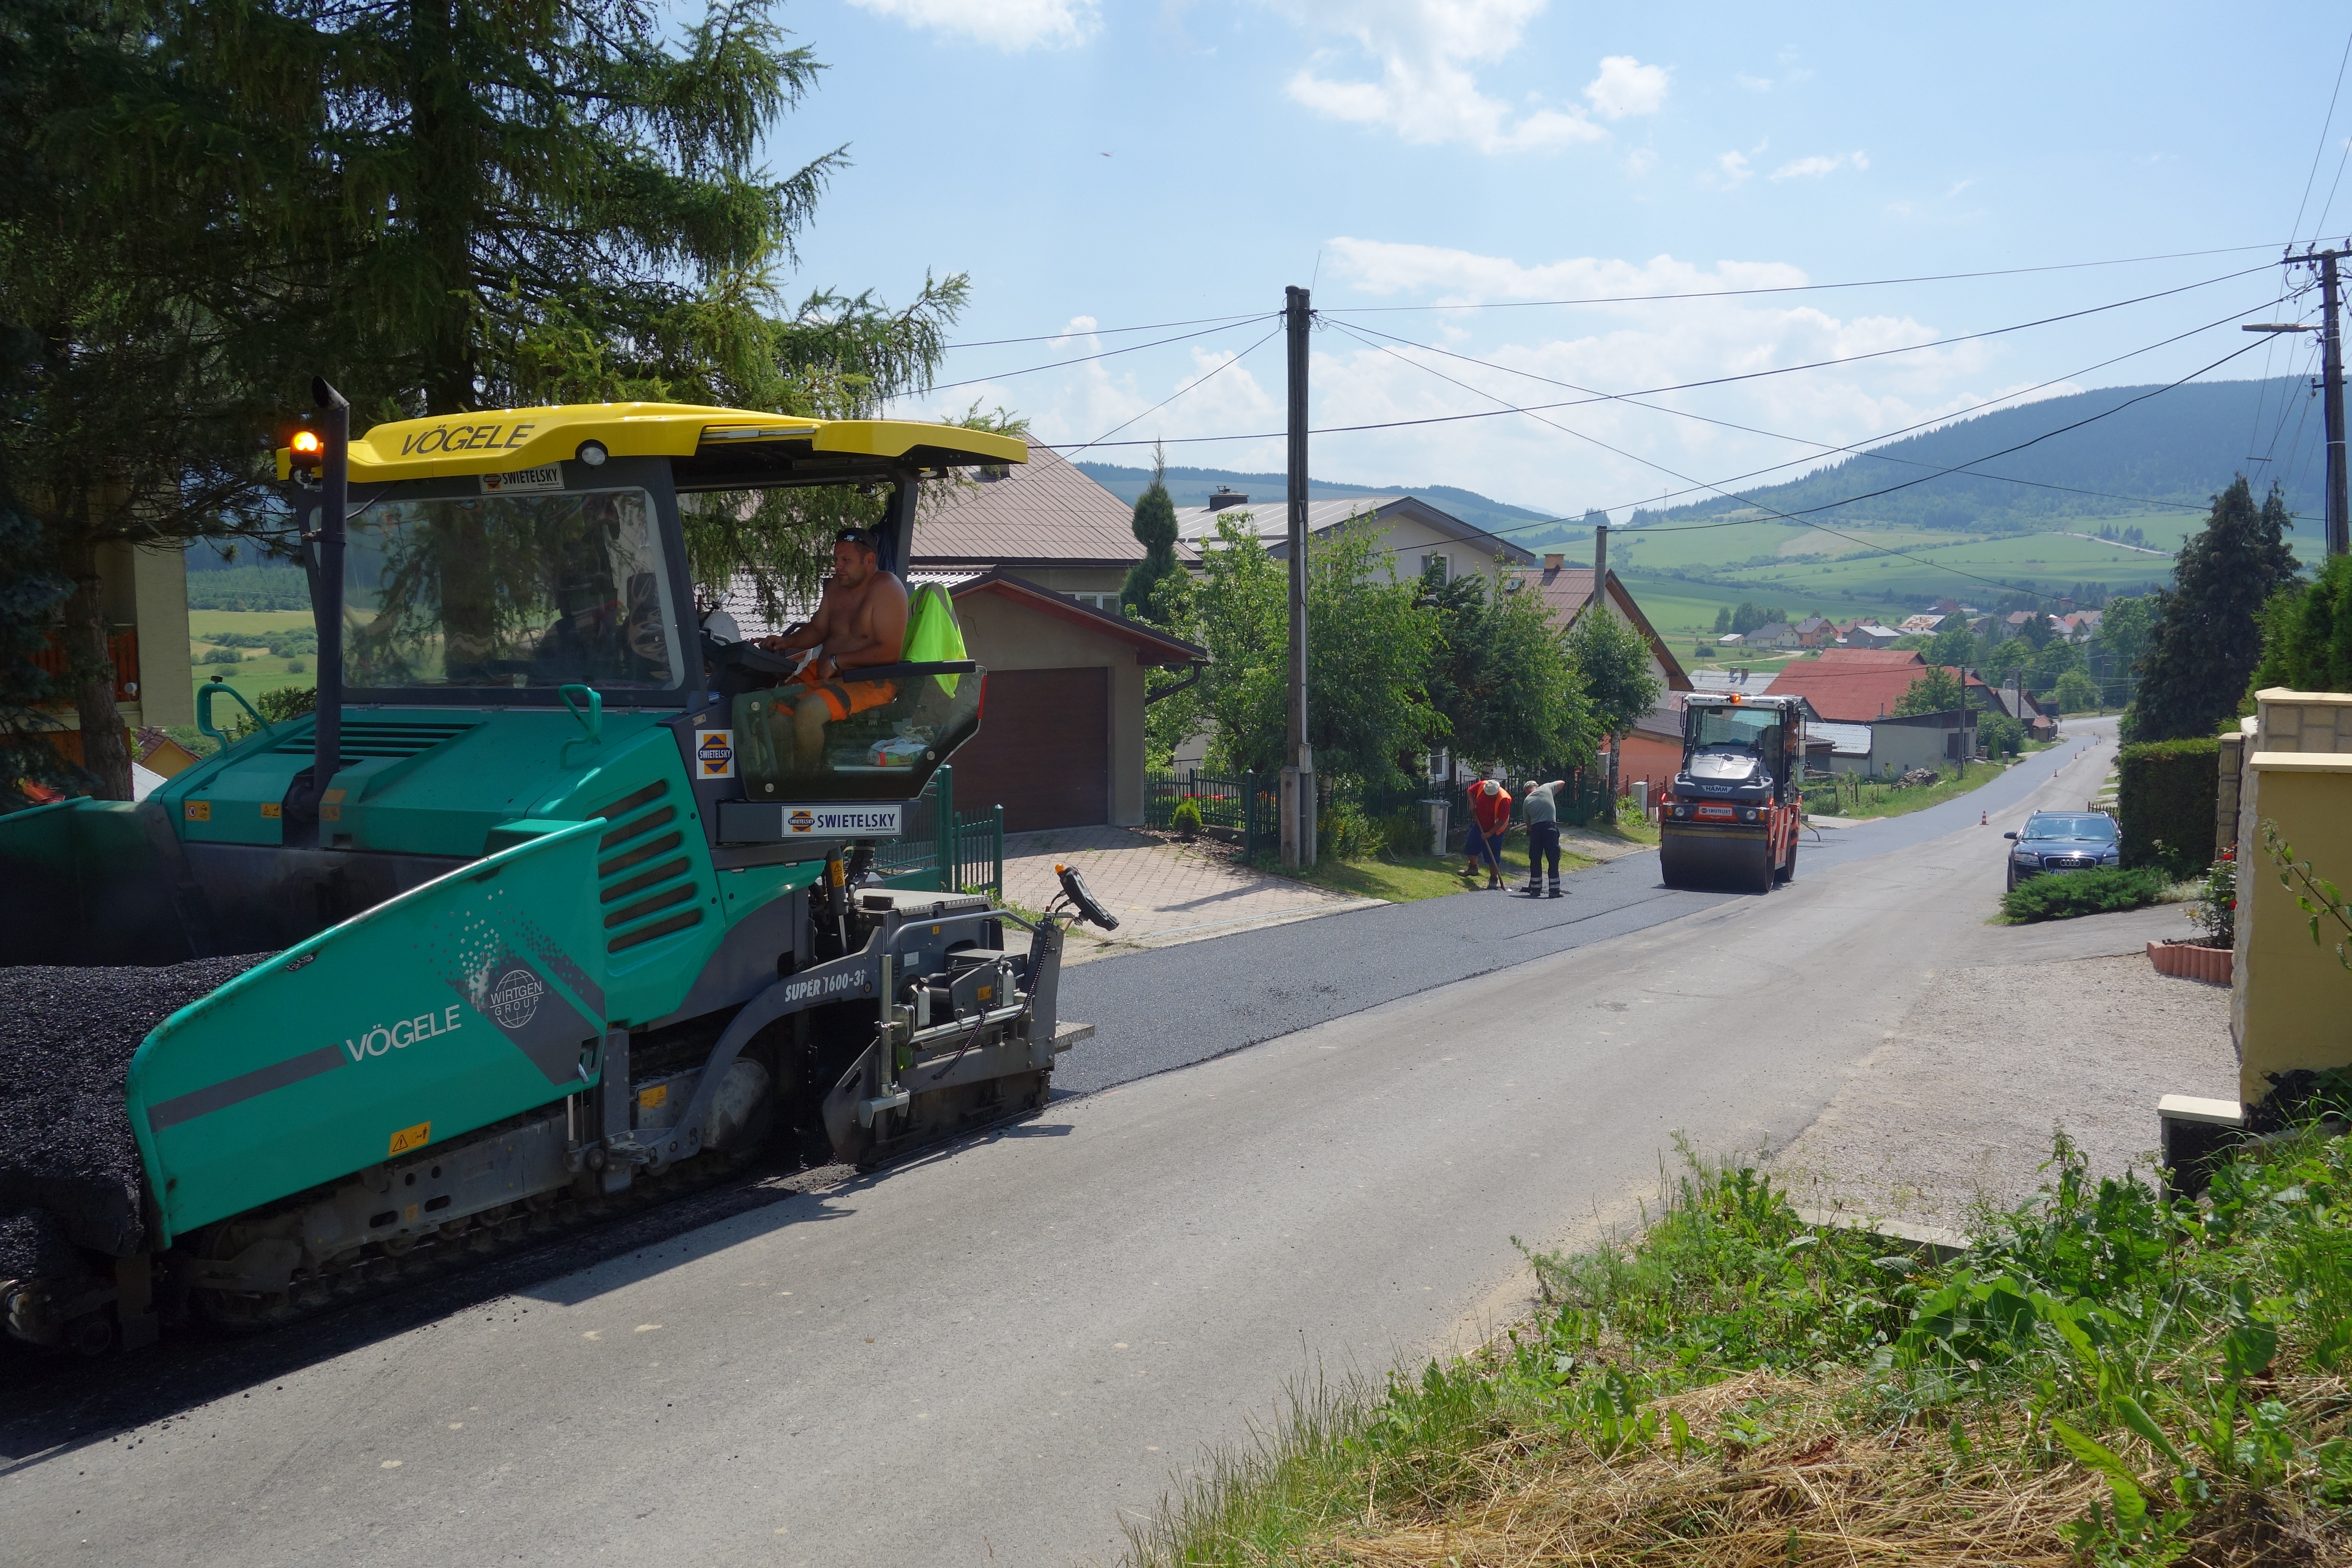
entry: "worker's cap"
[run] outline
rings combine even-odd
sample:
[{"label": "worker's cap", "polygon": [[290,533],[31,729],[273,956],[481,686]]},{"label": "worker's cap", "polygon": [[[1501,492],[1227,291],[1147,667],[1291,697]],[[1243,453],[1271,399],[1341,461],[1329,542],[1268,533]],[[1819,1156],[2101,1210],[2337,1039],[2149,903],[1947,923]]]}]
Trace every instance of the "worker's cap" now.
[{"label": "worker's cap", "polygon": [[849,527],[840,530],[835,536],[835,543],[849,543],[868,551],[878,551],[878,543],[871,531],[857,527]]}]

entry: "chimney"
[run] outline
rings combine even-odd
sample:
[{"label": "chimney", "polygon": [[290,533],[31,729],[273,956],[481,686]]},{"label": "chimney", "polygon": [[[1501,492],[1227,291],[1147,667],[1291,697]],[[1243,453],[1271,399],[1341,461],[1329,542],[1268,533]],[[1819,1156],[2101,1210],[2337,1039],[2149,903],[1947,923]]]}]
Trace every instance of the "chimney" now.
[{"label": "chimney", "polygon": [[1214,513],[1231,507],[1248,504],[1249,496],[1221,486],[1209,496],[1207,504],[1210,510]]},{"label": "chimney", "polygon": [[1565,557],[1562,552],[1547,552],[1543,557],[1543,567],[1546,572],[1556,572],[1563,568]]}]

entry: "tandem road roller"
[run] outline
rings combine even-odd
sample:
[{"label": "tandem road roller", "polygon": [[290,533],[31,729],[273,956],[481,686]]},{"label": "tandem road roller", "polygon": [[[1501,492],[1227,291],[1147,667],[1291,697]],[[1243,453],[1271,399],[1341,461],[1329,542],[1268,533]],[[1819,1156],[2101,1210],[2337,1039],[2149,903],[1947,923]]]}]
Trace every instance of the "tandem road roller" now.
[{"label": "tandem road roller", "polygon": [[1057,1053],[1091,1030],[1055,1017],[1063,921],[1112,923],[1075,875],[1038,921],[956,889],[889,885],[870,871],[875,844],[899,837],[926,783],[982,722],[986,672],[964,658],[943,595],[915,596],[903,662],[793,685],[787,658],[714,636],[695,616],[680,503],[750,510],[765,489],[846,485],[879,498],[878,566],[903,574],[920,482],[964,467],[1026,461],[1022,442],[957,427],[647,404],[533,408],[406,420],[349,440],[342,401],[320,384],[320,416],[278,455],[305,543],[320,639],[317,714],[254,729],[135,804],[75,799],[0,818],[0,1095],[9,1124],[0,1157],[0,1301],[11,1336],[89,1352],[146,1342],[183,1314],[230,1327],[258,1327],[672,1192],[787,1136],[803,1157],[867,1163],[1043,1105]]},{"label": "tandem road roller", "polygon": [[1664,799],[1660,819],[1662,879],[1669,888],[1765,891],[1794,877],[1801,810],[1805,701],[1801,697],[1693,691],[1685,697],[1683,763]]}]

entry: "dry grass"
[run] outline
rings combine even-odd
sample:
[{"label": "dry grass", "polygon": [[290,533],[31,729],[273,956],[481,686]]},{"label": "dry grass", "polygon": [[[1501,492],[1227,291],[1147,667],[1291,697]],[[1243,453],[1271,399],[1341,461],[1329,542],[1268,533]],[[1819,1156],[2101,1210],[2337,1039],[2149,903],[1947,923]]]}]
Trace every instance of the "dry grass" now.
[{"label": "dry grass", "polygon": [[[1439,1563],[1450,1568],[1528,1568],[1555,1564],[1703,1564],[1706,1568],[1781,1568],[1873,1563],[2063,1565],[2075,1561],[2058,1530],[2083,1514],[2103,1487],[2078,1469],[2029,1467],[2011,1458],[1964,1459],[1945,1435],[1903,1431],[1858,1436],[1846,1426],[1850,1377],[1816,1384],[1759,1372],[1656,1404],[1682,1413],[1696,1440],[1679,1459],[1667,1448],[1633,1448],[1612,1458],[1580,1442],[1536,1447],[1507,1438],[1469,1457],[1486,1479],[1476,1503],[1436,1518],[1379,1520],[1309,1552],[1299,1562],[1382,1568]],[[1774,1436],[1751,1447],[1732,1415],[1767,1419]]]}]

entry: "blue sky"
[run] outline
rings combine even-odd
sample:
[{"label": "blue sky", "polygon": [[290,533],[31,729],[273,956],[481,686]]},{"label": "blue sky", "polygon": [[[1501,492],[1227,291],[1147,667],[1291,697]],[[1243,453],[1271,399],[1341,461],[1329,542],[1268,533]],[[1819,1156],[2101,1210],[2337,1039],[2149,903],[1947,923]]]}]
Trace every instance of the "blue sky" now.
[{"label": "blue sky", "polygon": [[[979,399],[1028,415],[1041,441],[1086,442],[1141,414],[1115,441],[1278,431],[1284,395],[1281,344],[1258,322],[1086,364],[1080,357],[1171,335],[1112,328],[1278,310],[1285,284],[1309,284],[1329,321],[1314,343],[1314,423],[1366,425],[1575,397],[1531,375],[1612,394],[1927,343],[2195,284],[2189,291],[2031,331],[1651,399],[1680,415],[1617,404],[1316,438],[1315,473],[1376,483],[1452,483],[1557,512],[1619,507],[2016,396],[2177,378],[2253,341],[2229,323],[2101,369],[2099,363],[2225,318],[2309,315],[2313,301],[2281,303],[2276,246],[2352,229],[2352,174],[2320,216],[2352,129],[2352,83],[2323,132],[2346,43],[2344,10],[2324,5],[1595,7],[1514,0],[798,0],[779,16],[829,67],[821,89],[771,140],[779,168],[845,142],[855,161],[821,205],[794,281],[908,295],[927,270],[970,273],[974,300],[957,340],[1053,339],[957,351],[927,412]],[[2232,247],[2230,254],[1897,287],[1635,304],[1524,307],[1524,301],[1829,282],[2063,264]],[[1171,445],[1174,463],[1279,468],[1278,440]],[[2304,343],[2258,346],[2214,374],[2291,374],[2309,355]],[[1350,324],[1510,368],[1496,369],[1349,334]],[[1088,455],[1139,464],[1149,448],[1103,445]]]}]

